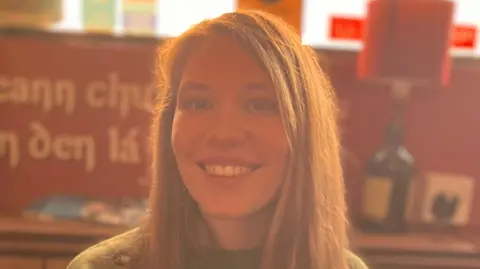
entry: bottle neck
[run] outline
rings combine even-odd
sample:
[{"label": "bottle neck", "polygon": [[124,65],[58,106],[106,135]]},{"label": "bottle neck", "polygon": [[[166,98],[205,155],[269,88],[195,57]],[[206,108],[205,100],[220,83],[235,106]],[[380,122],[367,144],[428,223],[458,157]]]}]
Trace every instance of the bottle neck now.
[{"label": "bottle neck", "polygon": [[405,110],[406,100],[398,98],[393,97],[391,102],[390,111],[390,116],[389,121],[387,126],[384,141],[385,145],[390,148],[397,148],[403,145],[404,141],[405,130],[405,119],[404,121],[405,114]]}]

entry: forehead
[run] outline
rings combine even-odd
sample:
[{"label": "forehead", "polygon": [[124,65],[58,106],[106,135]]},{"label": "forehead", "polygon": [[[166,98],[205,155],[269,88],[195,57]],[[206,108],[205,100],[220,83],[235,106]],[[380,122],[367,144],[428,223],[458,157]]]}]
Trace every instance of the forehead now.
[{"label": "forehead", "polygon": [[182,81],[186,80],[204,83],[214,86],[215,85],[255,83],[264,83],[270,81],[270,77],[257,61],[240,46],[232,37],[224,36],[215,36],[208,38],[195,47],[185,65],[182,77]]}]

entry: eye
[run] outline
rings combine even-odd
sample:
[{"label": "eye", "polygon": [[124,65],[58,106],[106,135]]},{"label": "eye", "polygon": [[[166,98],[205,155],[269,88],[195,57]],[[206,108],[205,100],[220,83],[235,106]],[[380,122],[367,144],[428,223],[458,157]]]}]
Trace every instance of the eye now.
[{"label": "eye", "polygon": [[209,100],[205,99],[197,98],[194,98],[186,100],[182,102],[181,101],[181,105],[182,109],[187,110],[206,110],[211,108],[212,107],[212,103]]},{"label": "eye", "polygon": [[278,110],[278,105],[276,100],[273,100],[265,98],[257,98],[247,101],[246,106],[246,107],[249,112],[273,113],[276,113]]}]

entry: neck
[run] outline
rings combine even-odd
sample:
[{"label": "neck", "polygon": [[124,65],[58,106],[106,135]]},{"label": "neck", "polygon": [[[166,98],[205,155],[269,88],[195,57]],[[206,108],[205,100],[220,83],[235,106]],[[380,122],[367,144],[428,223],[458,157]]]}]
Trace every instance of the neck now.
[{"label": "neck", "polygon": [[245,216],[232,218],[212,216],[202,214],[213,235],[217,243],[221,248],[231,250],[236,250],[256,248],[262,246],[265,240],[273,215],[275,209],[268,207],[258,212]]}]

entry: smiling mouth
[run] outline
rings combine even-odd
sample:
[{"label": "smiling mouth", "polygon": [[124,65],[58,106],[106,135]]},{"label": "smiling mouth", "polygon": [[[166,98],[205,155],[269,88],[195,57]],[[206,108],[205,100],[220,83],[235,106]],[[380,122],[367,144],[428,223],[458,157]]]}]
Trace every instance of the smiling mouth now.
[{"label": "smiling mouth", "polygon": [[208,174],[215,176],[228,177],[233,177],[242,175],[250,173],[260,168],[260,165],[253,165],[249,166],[239,165],[225,165],[211,164],[199,163],[198,166]]}]

